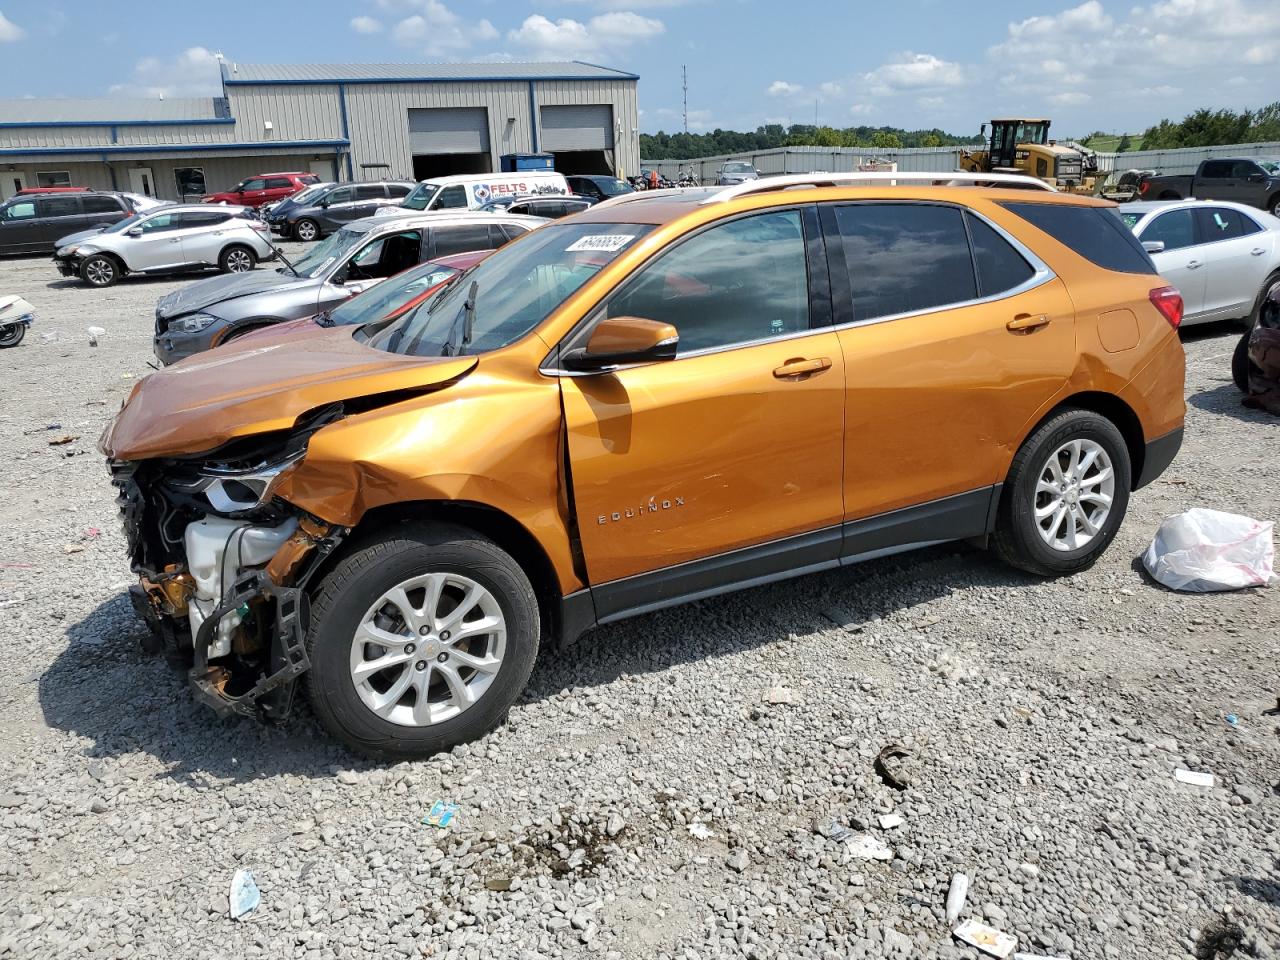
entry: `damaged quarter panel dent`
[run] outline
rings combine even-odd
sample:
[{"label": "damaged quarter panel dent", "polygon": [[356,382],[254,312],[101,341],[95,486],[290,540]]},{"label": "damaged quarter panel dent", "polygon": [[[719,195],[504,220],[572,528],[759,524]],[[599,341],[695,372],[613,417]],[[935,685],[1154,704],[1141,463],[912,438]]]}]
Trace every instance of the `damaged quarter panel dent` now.
[{"label": "damaged quarter panel dent", "polygon": [[570,550],[570,519],[562,511],[559,384],[552,378],[529,382],[527,361],[495,355],[482,357],[475,371],[445,390],[372,412],[350,416],[319,431],[311,439],[306,457],[276,486],[277,496],[330,523],[354,528],[368,511],[382,506],[420,502],[459,501],[493,508],[516,520],[543,546],[565,592],[581,588]]}]

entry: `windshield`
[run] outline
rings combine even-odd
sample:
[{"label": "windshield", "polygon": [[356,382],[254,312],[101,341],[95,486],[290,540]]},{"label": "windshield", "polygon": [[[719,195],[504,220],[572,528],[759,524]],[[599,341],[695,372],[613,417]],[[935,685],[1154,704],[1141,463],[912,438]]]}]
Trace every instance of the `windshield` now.
[{"label": "windshield", "polygon": [[457,268],[429,262],[407,270],[383,282],[366,292],[341,303],[329,314],[329,322],[333,325],[350,325],[369,322],[385,318],[424,292],[442,283],[461,271]]},{"label": "windshield", "polygon": [[114,223],[103,231],[105,233],[120,233],[139,223],[143,218],[142,214],[134,214]]},{"label": "windshield", "polygon": [[751,164],[746,162],[732,162],[724,164],[723,171],[727,173],[748,173],[753,172],[753,168]]},{"label": "windshield", "polygon": [[622,180],[615,178],[601,178],[594,181],[599,190],[607,197],[616,196],[627,193],[634,192],[634,188],[629,184]]},{"label": "windshield", "polygon": [[348,228],[343,228],[311,247],[297,260],[292,263],[299,277],[314,278],[335,261],[347,254],[368,236],[367,230],[355,231]]},{"label": "windshield", "polygon": [[1269,160],[1260,160],[1256,162],[1267,174],[1280,174],[1280,162]]},{"label": "windshield", "polygon": [[290,196],[284,202],[291,204],[303,204],[316,198],[331,186],[331,184],[321,184],[305,188],[301,191]]},{"label": "windshield", "polygon": [[[569,223],[543,227],[490,256],[449,287],[385,328],[365,327],[361,332],[371,347],[389,352],[421,356],[444,356],[484,352],[506,346],[531,331],[604,266],[654,227],[645,224]],[[467,328],[471,328],[469,342],[464,342]]]},{"label": "windshield", "polygon": [[1047,137],[1048,125],[1044,123],[1023,123],[1018,126],[1015,142],[1019,144],[1025,143],[1042,145],[1047,143]]},{"label": "windshield", "polygon": [[414,189],[402,202],[399,206],[414,210],[425,210],[433,196],[440,188],[439,184],[424,182],[418,184]]}]

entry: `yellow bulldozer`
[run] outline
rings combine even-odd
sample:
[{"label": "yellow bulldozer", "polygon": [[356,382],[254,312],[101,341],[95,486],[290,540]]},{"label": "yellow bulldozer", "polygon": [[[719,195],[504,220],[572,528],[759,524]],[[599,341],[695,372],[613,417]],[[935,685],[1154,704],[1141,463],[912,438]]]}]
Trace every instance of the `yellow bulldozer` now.
[{"label": "yellow bulldozer", "polygon": [[991,138],[987,139],[987,124],[982,125],[982,134],[987,150],[963,151],[960,158],[960,169],[969,172],[1021,173],[1039,178],[1063,191],[1075,193],[1094,193],[1097,165],[1096,159],[1091,152],[1062,145],[1049,138],[1050,119],[998,119],[991,121]]}]

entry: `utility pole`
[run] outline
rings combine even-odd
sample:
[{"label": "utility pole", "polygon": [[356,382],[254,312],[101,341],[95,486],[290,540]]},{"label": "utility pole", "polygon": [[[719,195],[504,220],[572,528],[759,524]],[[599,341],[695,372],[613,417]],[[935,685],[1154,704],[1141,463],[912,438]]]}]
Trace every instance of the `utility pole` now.
[{"label": "utility pole", "polygon": [[683,132],[688,135],[687,86],[687,65],[682,65],[682,83],[683,105]]}]

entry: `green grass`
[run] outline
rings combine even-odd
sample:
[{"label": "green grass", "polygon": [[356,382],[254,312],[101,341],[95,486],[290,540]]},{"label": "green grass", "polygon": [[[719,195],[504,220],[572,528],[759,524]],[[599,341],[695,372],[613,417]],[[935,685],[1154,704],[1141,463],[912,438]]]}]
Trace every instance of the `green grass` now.
[{"label": "green grass", "polygon": [[[1085,144],[1096,152],[1116,152],[1121,141],[1125,135],[1120,135],[1096,137]],[[1143,149],[1143,136],[1130,134],[1130,144],[1127,152],[1136,151]]]}]

